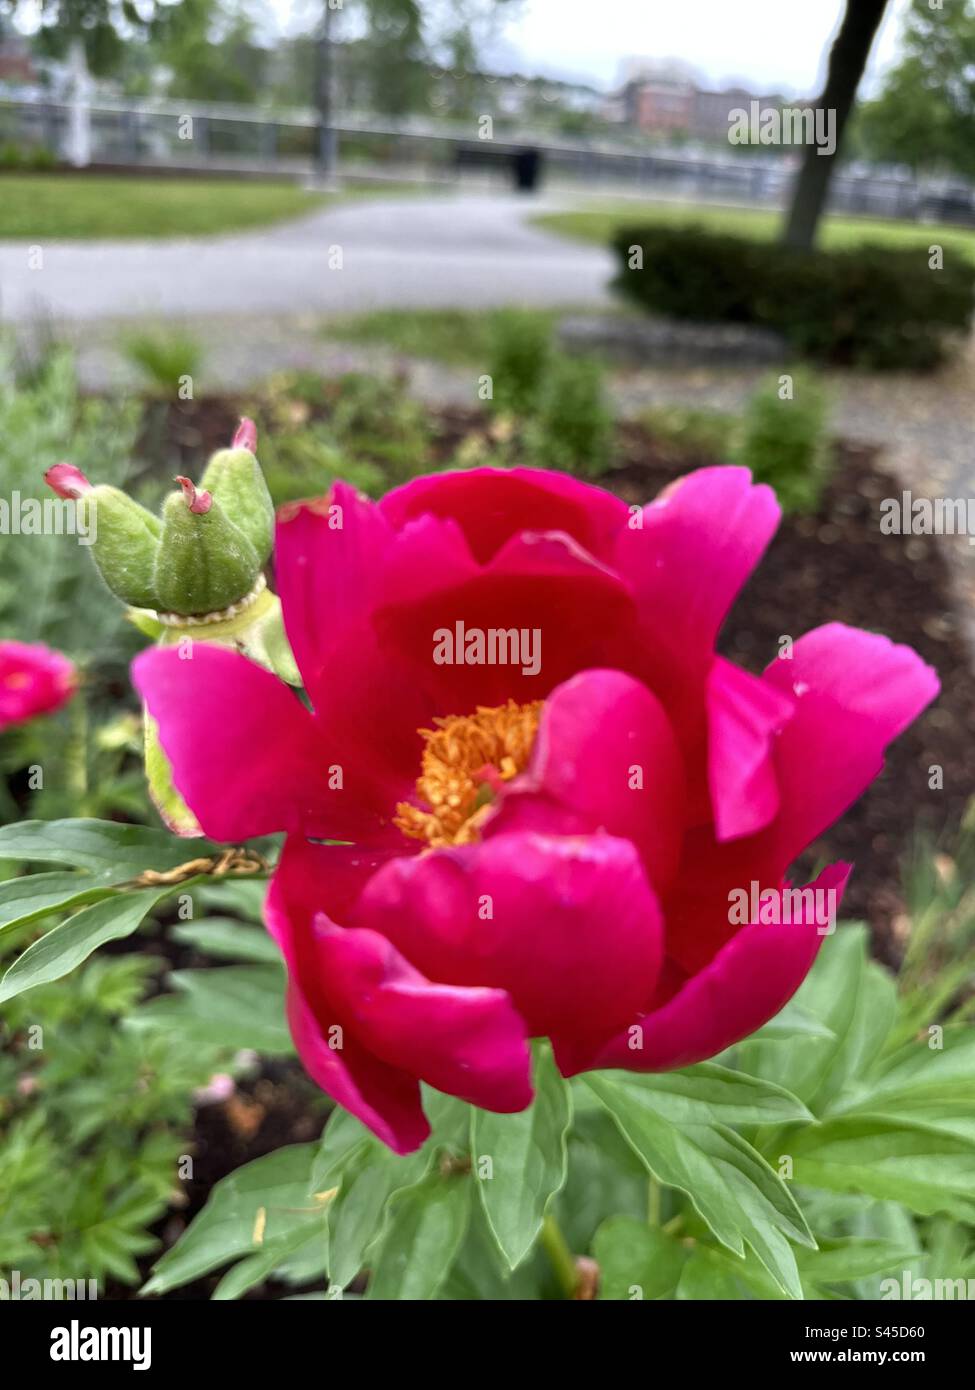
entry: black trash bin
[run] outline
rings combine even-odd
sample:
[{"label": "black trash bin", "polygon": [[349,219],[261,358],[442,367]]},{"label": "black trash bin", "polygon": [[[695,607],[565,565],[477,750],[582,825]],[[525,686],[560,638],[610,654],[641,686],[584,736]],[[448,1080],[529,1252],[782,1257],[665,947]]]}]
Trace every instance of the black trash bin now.
[{"label": "black trash bin", "polygon": [[518,151],[513,158],[515,187],[520,192],[532,192],[537,188],[540,181],[542,161],[542,157],[539,149],[527,147]]}]

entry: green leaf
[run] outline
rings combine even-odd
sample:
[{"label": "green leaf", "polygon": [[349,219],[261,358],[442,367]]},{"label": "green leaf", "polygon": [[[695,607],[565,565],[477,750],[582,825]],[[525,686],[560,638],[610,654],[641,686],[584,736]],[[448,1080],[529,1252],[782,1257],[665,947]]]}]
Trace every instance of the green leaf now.
[{"label": "green leaf", "polygon": [[171,936],[209,956],[263,964],[280,964],[281,952],[266,930],[245,925],[232,918],[213,917],[199,922],[181,922],[172,927]]},{"label": "green leaf", "polygon": [[194,858],[212,853],[215,848],[208,841],[177,839],[164,830],[90,819],[67,819],[51,821],[25,821],[0,828],[0,860],[67,864],[90,871],[99,886],[114,885],[128,881],[148,869],[168,870]]},{"label": "green leaf", "polygon": [[942,1048],[930,1048],[927,1040],[910,1042],[891,1056],[880,1073],[871,1077],[864,1087],[862,1095],[855,1095],[850,1104],[864,1107],[868,1103],[872,1111],[879,1102],[886,1107],[910,1109],[917,1104],[929,1105],[940,1102],[972,1106],[975,1102],[975,1034],[968,1026],[944,1029]]},{"label": "green leaf", "polygon": [[472,1112],[472,1163],[488,1223],[510,1268],[517,1267],[537,1239],[548,1202],[564,1183],[566,1175],[566,1138],[571,1120],[571,1094],[547,1049],[539,1049],[535,1069],[535,1099],[530,1107],[516,1114],[498,1114],[477,1109]]},{"label": "green leaf", "polygon": [[801,1278],[828,1283],[846,1282],[901,1268],[914,1257],[915,1252],[893,1241],[878,1239],[865,1239],[853,1236],[823,1240],[818,1251],[800,1251],[797,1258]]},{"label": "green leaf", "polygon": [[749,1251],[742,1260],[735,1259],[721,1250],[698,1245],[684,1267],[674,1297],[682,1301],[739,1301],[757,1298],[764,1300],[782,1300],[783,1293],[779,1285],[770,1278],[766,1270]]},{"label": "green leaf", "polygon": [[923,1216],[942,1211],[964,1218],[975,1216],[975,1148],[968,1142],[904,1120],[849,1113],[796,1133],[791,1142],[795,1181],[804,1185],[842,1191],[857,1191],[872,1197],[900,1202]]},{"label": "green leaf", "polygon": [[604,1074],[592,1073],[585,1078],[657,1181],[684,1191],[722,1245],[742,1257],[747,1242],[782,1290],[795,1299],[803,1296],[789,1240],[809,1245],[815,1244],[800,1211],[784,1183],[757,1152],[736,1133],[722,1125],[684,1124],[679,1128],[660,1116],[653,1107],[650,1097]]},{"label": "green leaf", "polygon": [[472,1185],[468,1175],[441,1176],[437,1171],[423,1181],[397,1195],[391,1202],[389,1219],[367,1295],[371,1300],[425,1300],[434,1298],[448,1275],[467,1229],[471,1207]]},{"label": "green leaf", "polygon": [[143,713],[145,774],[149,796],[161,819],[171,832],[181,837],[201,836],[201,828],[195,816],[177,790],[173,781],[172,768],[161,745],[157,723],[144,706]]},{"label": "green leaf", "polygon": [[674,1072],[650,1074],[619,1073],[613,1077],[612,1084],[628,1104],[645,1105],[659,1115],[677,1125],[698,1123],[755,1124],[776,1124],[797,1121],[809,1121],[813,1118],[803,1103],[784,1089],[770,1082],[711,1063],[703,1063]]},{"label": "green leaf", "polygon": [[380,1141],[359,1120],[337,1105],[329,1116],[311,1169],[310,1192],[322,1192],[336,1186],[346,1165],[357,1151],[365,1147],[379,1146]]},{"label": "green leaf", "polygon": [[279,965],[246,965],[172,972],[167,978],[176,993],[158,996],[142,1006],[132,1017],[133,1024],[142,1027],[178,1029],[182,1037],[206,1044],[219,1044],[231,1050],[249,1048],[271,1055],[290,1055],[294,1049],[285,1014],[285,970]]},{"label": "green leaf", "polygon": [[229,912],[263,926],[263,906],[268,884],[260,878],[243,878],[207,881],[200,885],[195,894],[207,909],[214,908],[223,913]]},{"label": "green leaf", "polygon": [[764,1040],[764,1031],[738,1046],[737,1059],[743,1070],[782,1085],[801,1099],[817,1116],[827,1113],[836,1103],[842,1092],[866,1072],[879,1054],[892,1027],[896,1011],[896,989],[890,974],[867,959],[865,928],[851,925],[842,927],[824,943],[814,967],[795,997],[794,1006],[819,1021],[830,1036],[810,1039],[802,1046],[784,1047]]},{"label": "green leaf", "polygon": [[599,1299],[621,1301],[662,1299],[671,1296],[678,1285],[689,1250],[658,1227],[652,1227],[632,1217],[612,1216],[602,1223],[594,1236],[592,1252],[599,1268]]},{"label": "green leaf", "polygon": [[251,1289],[262,1284],[293,1255],[306,1249],[316,1256],[323,1256],[327,1250],[326,1214],[323,1210],[318,1228],[309,1234],[303,1223],[270,1242],[265,1242],[261,1249],[232,1266],[220,1280],[212,1295],[213,1301],[227,1301],[239,1299]]},{"label": "green leaf", "polygon": [[324,1226],[324,1206],[317,1207],[308,1197],[309,1175],[317,1144],[305,1144],[284,1147],[246,1164],[216,1184],[205,1205],[175,1245],[162,1256],[141,1293],[163,1293],[190,1282],[243,1255],[259,1254],[262,1246],[285,1241],[296,1228],[303,1228],[310,1237],[318,1223]]},{"label": "green leaf", "polygon": [[82,962],[99,946],[133,933],[150,910],[173,890],[168,887],[114,895],[110,898],[84,908],[34,942],[11,964],[0,982],[0,1004],[29,988],[61,978]]},{"label": "green leaf", "polygon": [[342,1168],[340,1192],[329,1208],[329,1258],[328,1269],[330,1282],[343,1289],[362,1269],[365,1252],[380,1228],[387,1202],[393,1193],[414,1183],[421,1175],[432,1155],[399,1157],[383,1146],[375,1144],[357,1151]]},{"label": "green leaf", "polygon": [[834,1036],[831,1030],[810,1012],[804,1009],[793,999],[786,1004],[781,1011],[752,1036],[756,1041],[786,1041],[820,1039],[830,1040]]},{"label": "green leaf", "polygon": [[87,875],[74,872],[51,872],[25,875],[0,883],[0,930],[27,923],[56,911],[98,900],[109,895],[113,890],[106,886],[95,886]]}]

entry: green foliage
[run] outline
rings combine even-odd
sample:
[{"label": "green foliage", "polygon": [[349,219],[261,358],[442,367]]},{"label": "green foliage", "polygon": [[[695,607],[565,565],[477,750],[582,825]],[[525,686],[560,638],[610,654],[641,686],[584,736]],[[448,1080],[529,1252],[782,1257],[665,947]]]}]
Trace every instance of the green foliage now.
[{"label": "green foliage", "polygon": [[543,386],[554,353],[551,324],[533,312],[517,309],[506,309],[498,312],[491,326],[487,372],[492,382],[491,408],[498,413],[509,413],[517,416],[532,415],[538,406]]},{"label": "green foliage", "polygon": [[[612,240],[621,268],[615,284],[621,293],[646,309],[678,318],[750,324],[780,332],[799,356],[849,365],[879,368],[928,368],[942,359],[951,335],[967,332],[975,302],[975,267],[962,257],[948,254],[942,269],[930,269],[927,249],[895,250],[872,244],[857,249],[801,251],[775,243],[766,245],[735,236],[715,234],[693,226],[630,226],[617,229]],[[642,250],[642,267],[631,268],[634,246]]]},{"label": "green foliage", "polygon": [[0,930],[18,940],[27,926],[67,911],[69,915],[26,946],[7,969],[0,983],[0,1001],[5,1001],[39,985],[61,978],[82,963],[100,945],[132,934],[149,912],[180,885],[125,887],[148,869],[164,872],[213,849],[206,841],[179,840],[163,831],[138,826],[79,819],[48,822],[22,822],[0,828],[0,861],[69,865],[75,873],[43,874],[26,885],[20,878],[0,883]]},{"label": "green foliage", "polygon": [[176,394],[183,378],[193,378],[199,375],[203,360],[203,347],[192,334],[177,328],[161,327],[157,329],[144,328],[121,335],[120,345],[122,354],[138,371],[148,389],[155,394],[170,399]]},{"label": "green foliage", "polygon": [[654,437],[654,443],[677,462],[693,466],[701,459],[710,461],[727,458],[730,450],[736,423],[733,417],[713,410],[702,410],[676,406],[651,407],[640,413],[640,423]]},{"label": "green foliage", "polygon": [[179,1196],[178,1159],[186,1150],[194,1093],[226,1059],[225,1050],[189,1045],[176,1034],[139,1035],[125,1025],[159,966],[148,956],[130,955],[89,962],[69,983],[48,984],[0,1008],[0,1127],[4,1135],[0,1150],[0,1270],[20,1270],[21,1278],[95,1280],[103,1287],[107,1278],[133,1285],[140,1277],[136,1261],[159,1244],[149,1229]]},{"label": "green foliage", "polygon": [[558,468],[580,476],[595,478],[607,470],[612,458],[613,418],[606,399],[603,370],[597,362],[588,357],[573,357],[561,353],[554,356],[545,375],[537,401],[537,411],[528,430],[528,449],[533,462],[539,465]]},{"label": "green foliage", "polygon": [[46,171],[54,168],[57,163],[57,155],[44,145],[24,145],[8,140],[0,144],[0,168],[6,171],[19,170]]},{"label": "green foliage", "polygon": [[792,377],[792,395],[783,399],[777,375],[755,390],[746,407],[740,439],[734,452],[734,460],[750,469],[756,481],[770,484],[785,511],[814,511],[829,477],[833,455],[826,433],[827,407],[825,394],[810,376],[795,372]]},{"label": "green foliage", "polygon": [[[323,324],[323,335],[342,342],[384,345],[407,356],[433,359],[459,365],[482,365],[490,359],[496,337],[503,333],[508,311],[501,310],[419,309],[380,309],[361,314],[331,318]],[[537,320],[539,336],[550,335],[555,323],[566,310],[522,309],[518,311],[520,322],[532,317]]]},{"label": "green foliage", "polygon": [[[107,401],[80,396],[69,354],[58,349],[40,366],[35,382],[17,387],[8,372],[0,373],[0,477],[5,498],[17,491],[22,499],[54,498],[42,479],[45,471],[68,456],[77,467],[104,482],[120,486],[126,481],[134,448],[139,413],[138,402]],[[0,576],[0,632],[15,633],[21,641],[42,641],[89,665],[102,681],[123,680],[128,660],[137,648],[135,633],[127,644],[120,636],[117,611],[104,601],[105,591],[86,551],[74,536],[24,534],[3,536],[3,570]]]},{"label": "green foliage", "polygon": [[571,1097],[548,1052],[540,1049],[534,1076],[536,1096],[534,1104],[518,1114],[501,1115],[479,1110],[473,1110],[471,1142],[472,1164],[488,1223],[506,1263],[513,1270],[523,1261],[538,1237],[549,1201],[565,1182],[567,1167],[566,1140],[571,1121]]},{"label": "green foliage", "polygon": [[271,495],[276,504],[326,493],[336,480],[343,479],[368,495],[378,496],[393,483],[404,481],[429,465],[430,429],[423,406],[409,397],[400,380],[351,372],[330,383],[313,374],[297,372],[279,376],[270,381],[265,397],[252,407],[261,427],[261,462]]}]

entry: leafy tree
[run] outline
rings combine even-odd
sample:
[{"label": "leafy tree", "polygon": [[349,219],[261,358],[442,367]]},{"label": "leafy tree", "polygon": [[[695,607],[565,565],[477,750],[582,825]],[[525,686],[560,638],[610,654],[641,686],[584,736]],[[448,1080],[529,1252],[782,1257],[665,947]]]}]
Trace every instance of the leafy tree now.
[{"label": "leafy tree", "polygon": [[913,0],[905,18],[902,60],[888,74],[880,97],[863,105],[858,116],[859,137],[865,153],[874,159],[908,164],[916,169],[940,164],[968,176],[975,176],[975,8],[969,0],[962,0],[940,9],[931,9],[927,0]]},{"label": "leafy tree", "polygon": [[76,43],[82,43],[88,68],[97,75],[113,74],[124,64],[129,44],[196,22],[199,12],[212,9],[212,0],[139,0],[138,5],[132,0],[0,0],[0,15],[16,22],[20,20],[38,23],[36,42],[40,50],[51,57],[64,58]]}]

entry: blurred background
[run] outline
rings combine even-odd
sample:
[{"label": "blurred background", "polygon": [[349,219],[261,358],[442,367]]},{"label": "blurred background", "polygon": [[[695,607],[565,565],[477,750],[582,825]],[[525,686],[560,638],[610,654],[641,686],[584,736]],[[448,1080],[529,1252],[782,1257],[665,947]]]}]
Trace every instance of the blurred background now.
[{"label": "blurred background", "polygon": [[[796,870],[841,857],[858,865],[843,910],[869,923],[877,957],[900,966],[913,921],[924,920],[926,954],[911,961],[910,989],[971,998],[968,949],[975,926],[967,806],[973,789],[975,554],[965,527],[910,522],[913,500],[967,503],[973,490],[971,313],[975,294],[975,5],[902,0],[653,4],[574,0],[0,0],[0,497],[41,497],[43,471],[63,459],[155,506],[177,473],[198,477],[210,451],[227,444],[242,413],[257,419],[260,457],[276,502],[323,493],[341,476],[373,495],[429,470],[523,463],[566,470],[641,503],[692,467],[738,461],[775,487],[785,512],[782,529],[724,631],[723,650],[756,671],[807,628],[839,619],[911,644],[940,672],[943,696],[893,748],[884,776]],[[212,890],[218,930],[157,921],[71,982],[31,993],[32,1008],[77,1029],[74,1067],[46,1068],[47,1108],[21,1113],[44,1071],[23,1047],[0,1056],[0,1123],[22,1126],[0,1151],[0,1184],[32,1217],[0,1220],[0,1263],[25,1268],[36,1231],[60,1231],[66,1268],[93,1267],[120,1295],[201,1204],[211,1183],[247,1158],[316,1133],[322,1111],[272,1020],[248,1054],[257,988],[273,1021],[281,986],[257,927],[260,894]],[[108,599],[85,552],[70,537],[0,534],[0,638],[48,642],[82,667],[82,690],[62,713],[0,735],[0,822],[77,815],[158,824],[144,788],[139,714],[128,683],[128,661],[145,641]],[[75,1181],[53,1195],[44,1181],[43,1145],[62,1154],[81,1134]],[[193,1131],[198,1174],[173,1207],[172,1158]],[[138,1056],[118,1040],[120,1019],[142,1021]],[[6,1011],[8,1038],[35,1016],[18,1002]],[[255,927],[245,947],[218,927],[229,919]],[[880,520],[893,500],[904,522],[892,535]]]}]

